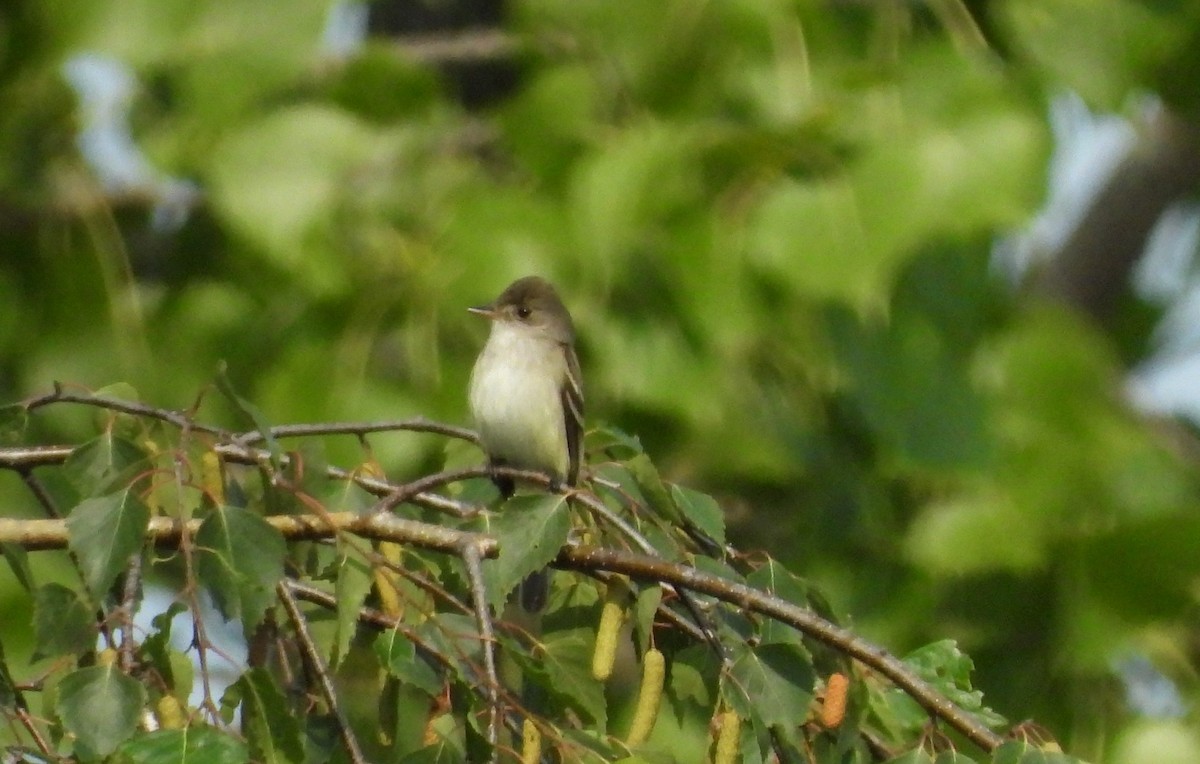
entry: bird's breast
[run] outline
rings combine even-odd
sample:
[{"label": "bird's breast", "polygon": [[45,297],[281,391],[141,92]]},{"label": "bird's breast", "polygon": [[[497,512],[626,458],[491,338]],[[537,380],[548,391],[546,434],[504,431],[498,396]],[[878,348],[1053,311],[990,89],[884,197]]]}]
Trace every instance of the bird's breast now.
[{"label": "bird's breast", "polygon": [[529,336],[497,324],[493,331],[472,372],[469,391],[470,406],[485,449],[491,457],[519,468],[551,471],[560,477],[566,476],[569,459],[560,390],[567,369],[561,346],[551,340]]}]

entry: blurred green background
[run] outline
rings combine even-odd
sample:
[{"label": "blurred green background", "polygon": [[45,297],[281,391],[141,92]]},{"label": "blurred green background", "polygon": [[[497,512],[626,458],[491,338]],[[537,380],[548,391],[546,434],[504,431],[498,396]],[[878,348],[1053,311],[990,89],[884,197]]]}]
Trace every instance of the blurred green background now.
[{"label": "blurred green background", "polygon": [[[124,380],[155,406],[189,407],[224,360],[237,387],[276,423],[424,417],[466,424],[465,381],[486,329],[465,312],[519,276],[538,272],[557,283],[577,322],[590,418],[638,435],[665,474],[719,497],[741,548],[765,548],[820,586],[860,632],[900,653],[939,638],[954,637],[974,657],[985,698],[1014,721],[1037,718],[1075,755],[1111,762],[1200,760],[1197,690],[1200,497],[1195,438],[1134,414],[1120,395],[1127,366],[1148,351],[1153,308],[1126,300],[1116,321],[1099,325],[1054,300],[1015,291],[997,275],[993,246],[1033,218],[1046,194],[1051,99],[1070,89],[1096,110],[1122,112],[1137,94],[1156,93],[1186,119],[1197,113],[1200,13],[1195,3],[1055,0],[884,2],[781,0],[375,4],[361,10],[306,0],[284,4],[206,0],[108,0],[80,4],[10,0],[0,14],[0,392],[7,402],[47,391],[55,381],[93,389]],[[371,442],[390,475],[414,475],[440,464],[442,444],[433,437],[387,436]],[[18,479],[0,478],[4,515],[32,512]],[[72,442],[86,433],[69,418],[42,423],[47,442]],[[1127,698],[1148,681],[1169,704],[1155,713]],[[337,19],[370,23],[365,41],[346,46]],[[212,393],[202,410],[211,421],[236,423]],[[331,444],[333,461],[362,458],[354,443]]]}]

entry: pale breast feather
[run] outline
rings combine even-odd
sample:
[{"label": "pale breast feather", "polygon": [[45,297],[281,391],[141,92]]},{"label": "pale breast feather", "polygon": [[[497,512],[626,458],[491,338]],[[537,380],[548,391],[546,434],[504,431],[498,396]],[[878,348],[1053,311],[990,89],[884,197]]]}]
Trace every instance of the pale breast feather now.
[{"label": "pale breast feather", "polygon": [[[552,470],[561,477],[566,477],[568,469],[568,447],[558,380],[565,376],[566,370],[562,352],[556,343],[524,336],[498,324],[493,329],[494,333],[477,362],[470,383],[470,405],[485,448],[492,456],[517,467]],[[559,373],[547,375],[544,370],[547,363]]]}]

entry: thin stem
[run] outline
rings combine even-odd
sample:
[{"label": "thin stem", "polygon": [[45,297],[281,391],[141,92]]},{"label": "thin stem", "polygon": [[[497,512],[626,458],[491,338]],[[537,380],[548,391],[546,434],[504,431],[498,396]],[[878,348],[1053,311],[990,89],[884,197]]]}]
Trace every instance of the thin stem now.
[{"label": "thin stem", "polygon": [[354,764],[365,764],[366,760],[363,754],[340,702],[327,666],[307,627],[307,621],[291,591],[289,581],[283,579],[276,587],[279,598],[291,621],[301,648],[301,653],[312,674],[317,677],[322,694],[337,723],[340,735],[350,760]]},{"label": "thin stem", "polygon": [[487,739],[491,748],[491,762],[498,761],[499,727],[501,715],[499,692],[499,681],[496,669],[495,650],[495,637],[491,613],[482,570],[482,559],[484,550],[478,543],[465,543],[462,548],[461,553],[467,572],[471,587],[484,658],[484,667],[487,681],[483,684],[489,707],[487,729]]}]

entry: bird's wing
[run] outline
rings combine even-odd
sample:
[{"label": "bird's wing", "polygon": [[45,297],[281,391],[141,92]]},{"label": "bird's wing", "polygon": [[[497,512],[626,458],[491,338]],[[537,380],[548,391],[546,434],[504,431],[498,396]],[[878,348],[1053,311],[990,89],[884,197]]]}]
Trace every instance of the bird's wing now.
[{"label": "bird's wing", "polygon": [[584,412],[584,401],[580,368],[573,345],[564,345],[567,363],[567,373],[560,389],[569,459],[566,480],[567,485],[574,486],[577,481],[583,456]]}]

